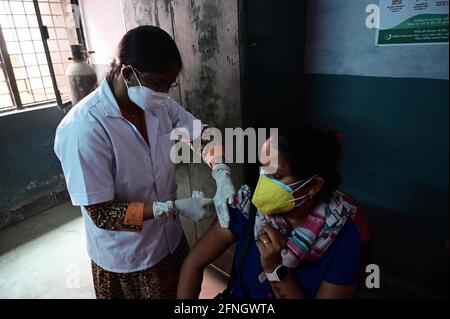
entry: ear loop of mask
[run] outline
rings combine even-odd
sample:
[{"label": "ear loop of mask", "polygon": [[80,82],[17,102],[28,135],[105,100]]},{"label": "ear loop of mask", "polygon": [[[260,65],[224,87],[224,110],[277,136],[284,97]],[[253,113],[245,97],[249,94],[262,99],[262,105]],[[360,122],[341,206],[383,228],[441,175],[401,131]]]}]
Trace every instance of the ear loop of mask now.
[{"label": "ear loop of mask", "polygon": [[[316,175],[315,175],[310,178],[306,180],[302,180],[288,185],[285,185],[293,190],[291,194],[293,194],[297,191],[305,186],[309,183],[315,178],[318,176]],[[309,194],[306,194],[302,196],[288,201],[289,202],[293,202],[304,199],[302,202],[297,204],[296,206],[298,207],[304,204],[309,196],[307,195]],[[263,167],[260,167],[260,174],[265,175],[266,175],[265,171]],[[294,186],[300,184],[300,183],[304,183],[294,189],[292,189],[292,186]],[[283,187],[280,187],[280,189],[283,189]]]},{"label": "ear loop of mask", "polygon": [[[142,85],[135,71],[134,67],[133,67],[129,65],[127,66],[130,67],[131,68],[134,75],[139,85],[142,87]],[[123,75],[123,70],[126,66],[124,65],[123,65],[121,73],[124,80],[125,84],[128,90],[129,88],[128,84],[124,76]]]},{"label": "ear loop of mask", "polygon": [[[292,194],[294,194],[294,193],[308,184],[314,179],[318,176],[316,175],[313,176],[305,181],[306,182],[301,181],[288,185],[290,187],[297,184],[302,183],[300,186],[293,190]],[[298,200],[303,200],[302,202],[297,204],[296,206],[298,207],[304,204],[309,196],[310,195],[306,194],[304,195],[294,199],[287,201],[290,202],[294,202]]]}]

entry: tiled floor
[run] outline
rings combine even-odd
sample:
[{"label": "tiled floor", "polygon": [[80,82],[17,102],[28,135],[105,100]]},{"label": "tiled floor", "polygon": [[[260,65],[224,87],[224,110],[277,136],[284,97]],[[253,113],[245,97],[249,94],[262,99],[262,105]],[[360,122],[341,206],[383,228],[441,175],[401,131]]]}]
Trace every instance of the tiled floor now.
[{"label": "tiled floor", "polygon": [[[0,231],[0,299],[21,298],[29,298],[88,299],[95,298],[90,267],[90,262],[86,250],[81,214],[80,210],[66,203],[16,225]],[[222,276],[211,270],[206,270],[200,298],[211,298],[225,288],[225,281]]]}]

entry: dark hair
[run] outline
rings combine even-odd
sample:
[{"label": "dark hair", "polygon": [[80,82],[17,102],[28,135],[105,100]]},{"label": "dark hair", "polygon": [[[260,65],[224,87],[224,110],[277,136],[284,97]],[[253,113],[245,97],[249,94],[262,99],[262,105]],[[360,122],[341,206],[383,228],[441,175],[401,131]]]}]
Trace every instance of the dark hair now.
[{"label": "dark hair", "polygon": [[127,32],[123,37],[120,42],[117,49],[116,57],[111,64],[111,69],[107,75],[108,81],[121,69],[122,65],[130,65],[142,72],[163,72],[169,68],[174,67],[181,71],[182,67],[182,61],[180,53],[174,41],[168,33],[156,26],[140,26]]},{"label": "dark hair", "polygon": [[312,128],[307,126],[303,126],[299,128],[288,128],[280,130],[278,144],[279,150],[295,175],[299,179],[305,179],[317,174],[324,179],[324,184],[318,196],[324,198],[330,196],[333,192],[339,188],[341,179],[338,170],[339,163],[341,158],[341,150],[339,136],[336,131]]}]

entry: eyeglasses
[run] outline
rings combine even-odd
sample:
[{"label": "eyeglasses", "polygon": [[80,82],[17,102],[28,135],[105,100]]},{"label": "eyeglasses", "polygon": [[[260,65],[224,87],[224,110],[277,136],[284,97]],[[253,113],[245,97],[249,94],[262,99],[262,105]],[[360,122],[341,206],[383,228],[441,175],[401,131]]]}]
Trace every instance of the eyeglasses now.
[{"label": "eyeglasses", "polygon": [[150,78],[144,78],[144,77],[140,71],[133,67],[134,70],[138,73],[140,78],[144,84],[146,84],[155,91],[158,92],[170,92],[174,89],[178,87],[179,87],[180,83],[176,82],[169,84],[162,84]]}]

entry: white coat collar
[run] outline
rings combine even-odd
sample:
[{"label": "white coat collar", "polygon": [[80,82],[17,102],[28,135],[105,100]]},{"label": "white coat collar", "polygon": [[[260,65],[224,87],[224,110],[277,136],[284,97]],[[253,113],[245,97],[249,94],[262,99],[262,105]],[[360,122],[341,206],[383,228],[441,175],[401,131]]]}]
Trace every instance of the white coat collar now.
[{"label": "white coat collar", "polygon": [[[99,94],[100,99],[103,110],[108,117],[117,117],[124,118],[121,112],[118,104],[106,79],[102,83],[100,87]],[[158,132],[159,121],[157,117],[150,113],[146,112],[145,114],[147,126],[147,130],[149,135],[150,142],[151,152],[152,157],[155,157],[156,144]]]},{"label": "white coat collar", "polygon": [[99,95],[102,107],[106,115],[106,116],[113,117],[123,117],[120,110],[119,106],[115,98],[107,80],[105,78],[100,86]]}]

